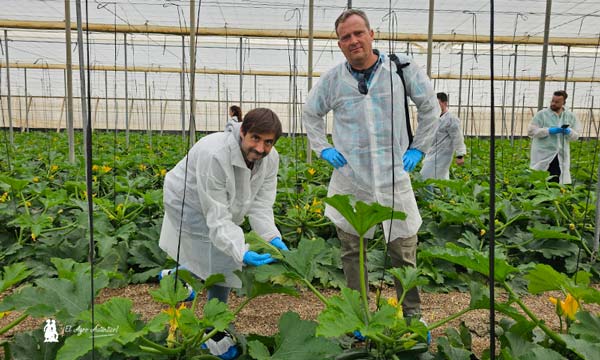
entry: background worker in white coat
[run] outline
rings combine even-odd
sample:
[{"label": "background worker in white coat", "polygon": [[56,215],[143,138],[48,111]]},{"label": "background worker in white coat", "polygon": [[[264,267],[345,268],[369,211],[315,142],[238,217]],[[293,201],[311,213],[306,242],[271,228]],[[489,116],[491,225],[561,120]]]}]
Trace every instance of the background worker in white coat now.
[{"label": "background worker in white coat", "polygon": [[564,107],[568,95],[564,90],[554,91],[550,107],[539,111],[534,117],[528,128],[528,134],[532,139],[531,149],[530,168],[536,170],[545,170],[549,172],[551,177],[550,181],[565,184],[571,184],[570,165],[570,141],[574,141],[578,139],[579,135],[579,126],[575,115]]},{"label": "background worker in white coat", "polygon": [[[410,148],[404,108],[405,99],[402,81],[396,71],[396,66],[387,55],[372,48],[374,33],[364,12],[356,9],[350,9],[341,14],[336,21],[335,26],[339,46],[347,61],[339,64],[324,74],[309,94],[303,109],[303,120],[312,149],[335,168],[328,189],[328,197],[337,194],[352,194],[357,199],[368,203],[375,202],[394,208],[407,214],[406,221],[394,221],[389,235],[389,222],[384,222],[383,227],[393,267],[416,265],[417,231],[422,224],[408,171],[412,171],[430,145],[438,122],[439,106],[429,79],[424,72],[412,59],[402,56],[400,60],[404,63],[411,63],[403,69],[407,92],[418,108],[418,128]],[[340,213],[330,206],[326,206],[325,214],[336,226],[341,245],[343,267],[348,286],[354,289],[360,289],[359,270],[359,239],[356,232]],[[411,289],[402,304],[405,316],[420,316],[420,297],[417,289]],[[333,147],[327,140],[324,117],[329,111],[333,111]],[[372,239],[374,228],[365,236]],[[397,293],[401,293],[401,285],[396,283]]]},{"label": "background worker in white coat", "polygon": [[464,165],[464,157],[466,153],[466,148],[460,124],[460,120],[448,111],[448,97],[446,93],[438,92],[437,97],[441,109],[440,122],[431,147],[425,157],[420,173],[423,179],[449,179],[449,170],[454,154],[456,154],[455,161],[458,166]]},{"label": "background worker in white coat", "polygon": [[[215,133],[204,137],[195,144],[184,158],[166,175],[164,185],[164,203],[165,211],[159,245],[171,258],[176,259],[180,239],[179,265],[203,280],[214,274],[224,274],[226,283],[213,286],[208,291],[208,299],[216,298],[227,303],[230,288],[241,286],[241,280],[232,272],[242,269],[243,264],[258,266],[275,261],[269,254],[259,254],[248,249],[241,225],[247,215],[251,226],[260,236],[281,250],[288,250],[274,222],[273,206],[276,195],[279,156],[274,146],[282,132],[280,120],[272,110],[259,108],[247,113],[242,123],[235,123],[233,131]],[[233,359],[239,354],[234,341],[226,334],[219,333],[215,336],[220,342],[209,340],[208,347],[212,354],[224,359]],[[162,271],[167,274],[175,269]]]}]

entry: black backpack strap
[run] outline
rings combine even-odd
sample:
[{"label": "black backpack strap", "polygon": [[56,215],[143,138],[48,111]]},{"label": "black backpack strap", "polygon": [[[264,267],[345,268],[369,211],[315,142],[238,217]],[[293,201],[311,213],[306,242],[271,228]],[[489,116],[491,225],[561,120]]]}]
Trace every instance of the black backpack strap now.
[{"label": "black backpack strap", "polygon": [[413,136],[411,126],[409,110],[408,100],[405,80],[403,74],[403,68],[407,67],[411,63],[406,63],[402,64],[396,54],[390,54],[389,57],[396,65],[397,71],[402,83],[404,92],[404,102],[405,114],[407,133],[409,141],[409,148],[413,140]]}]

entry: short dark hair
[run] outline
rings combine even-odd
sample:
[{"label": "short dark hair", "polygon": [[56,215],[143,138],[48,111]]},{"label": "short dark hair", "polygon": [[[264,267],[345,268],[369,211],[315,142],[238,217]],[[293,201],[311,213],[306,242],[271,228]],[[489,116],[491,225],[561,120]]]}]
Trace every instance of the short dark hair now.
[{"label": "short dark hair", "polygon": [[282,125],[277,115],[271,110],[267,108],[257,108],[249,111],[245,116],[242,123],[241,128],[242,133],[245,135],[250,132],[257,134],[268,134],[272,133],[275,134],[275,142],[282,134]]},{"label": "short dark hair", "polygon": [[233,116],[236,116],[238,121],[242,121],[242,114],[241,109],[240,107],[236,105],[231,105],[229,109],[233,114]]},{"label": "short dark hair", "polygon": [[348,9],[343,12],[343,13],[339,15],[335,22],[335,27],[336,35],[339,35],[337,31],[337,28],[339,24],[345,22],[350,16],[355,15],[361,17],[364,21],[368,29],[370,30],[370,24],[367,16],[365,12],[361,10],[357,9]]},{"label": "short dark hair", "polygon": [[567,91],[562,90],[558,90],[553,93],[554,96],[560,96],[564,98],[566,100],[568,96],[569,95],[565,92]]},{"label": "short dark hair", "polygon": [[442,92],[439,92],[435,95],[437,95],[437,99],[443,102],[447,103],[448,101],[448,95],[446,93]]}]

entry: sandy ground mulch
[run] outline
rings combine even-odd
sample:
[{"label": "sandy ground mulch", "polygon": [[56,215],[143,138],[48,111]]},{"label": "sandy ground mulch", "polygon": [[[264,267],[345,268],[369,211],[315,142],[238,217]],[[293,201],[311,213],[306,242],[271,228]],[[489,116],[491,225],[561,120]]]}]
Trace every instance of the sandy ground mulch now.
[{"label": "sandy ground mulch", "polygon": [[[301,297],[295,297],[277,294],[264,296],[254,300],[243,309],[237,317],[234,324],[237,331],[244,334],[254,333],[264,335],[271,335],[277,332],[277,324],[281,315],[288,311],[293,311],[298,313],[303,320],[315,320],[319,313],[323,310],[324,306],[313,293],[307,290],[301,290]],[[421,293],[423,318],[430,324],[438,321],[467,307],[469,303],[470,297],[468,293],[452,292],[448,293]],[[153,301],[147,290],[158,288],[158,284],[140,284],[117,289],[103,289],[97,302],[101,303],[113,297],[126,297],[134,301],[133,309],[146,320],[158,314],[164,306]],[[432,349],[436,350],[435,339],[444,334],[445,329],[449,327],[458,327],[462,320],[471,331],[473,339],[473,352],[479,356],[489,345],[489,312],[484,310],[478,310],[470,312],[440,328],[436,328],[432,332],[433,340]],[[559,292],[550,292],[540,296],[529,295],[522,298],[526,305],[549,326],[553,329],[559,329],[559,321],[554,312],[554,306],[548,301],[548,296],[561,297]],[[18,332],[44,327],[44,319],[37,319],[29,318],[3,336],[5,339]],[[17,312],[9,314],[0,320],[0,329],[19,316]],[[229,302],[230,308],[234,309],[240,304],[241,299],[232,293]],[[393,288],[385,288],[381,295],[386,298],[395,295]],[[600,310],[600,306],[594,305],[587,305],[586,309],[598,314]],[[338,294],[337,290],[324,290],[323,294],[328,297]],[[198,302],[198,309],[201,309],[205,301],[205,296],[201,296]],[[506,299],[506,295],[498,291],[496,299]],[[500,319],[501,315],[496,315],[496,322]],[[375,294],[371,293],[371,299],[375,299]]]}]

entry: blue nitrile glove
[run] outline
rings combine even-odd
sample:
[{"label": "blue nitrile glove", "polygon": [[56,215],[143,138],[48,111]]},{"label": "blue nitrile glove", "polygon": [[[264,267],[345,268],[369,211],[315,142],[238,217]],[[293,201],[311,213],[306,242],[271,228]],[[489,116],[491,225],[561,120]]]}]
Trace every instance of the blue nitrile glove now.
[{"label": "blue nitrile glove", "polygon": [[271,257],[271,255],[267,253],[263,254],[259,254],[253,251],[248,251],[244,254],[243,261],[244,263],[249,265],[258,266],[259,266],[271,263],[275,261],[275,259]]},{"label": "blue nitrile glove", "polygon": [[570,135],[570,134],[572,130],[569,128],[564,128],[563,131],[564,135]]},{"label": "blue nitrile glove", "polygon": [[366,337],[362,335],[362,334],[359,330],[355,330],[353,333],[354,338],[359,341],[364,342],[366,339]]},{"label": "blue nitrile glove", "polygon": [[548,129],[549,133],[549,134],[553,135],[563,133],[564,129],[563,129],[559,127],[551,127]]},{"label": "blue nitrile glove", "polygon": [[289,249],[285,244],[280,237],[274,237],[270,242],[270,244],[274,246],[280,250],[287,251],[289,251]]},{"label": "blue nitrile glove", "polygon": [[405,153],[403,157],[404,170],[408,172],[411,172],[421,160],[423,156],[423,152],[417,149],[408,149]]},{"label": "blue nitrile glove", "polygon": [[337,169],[347,164],[347,162],[343,155],[338,151],[334,148],[327,148],[321,151],[321,158],[322,158],[328,162],[335,168]]}]

